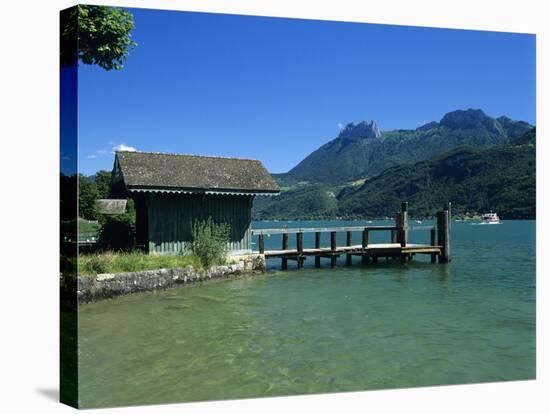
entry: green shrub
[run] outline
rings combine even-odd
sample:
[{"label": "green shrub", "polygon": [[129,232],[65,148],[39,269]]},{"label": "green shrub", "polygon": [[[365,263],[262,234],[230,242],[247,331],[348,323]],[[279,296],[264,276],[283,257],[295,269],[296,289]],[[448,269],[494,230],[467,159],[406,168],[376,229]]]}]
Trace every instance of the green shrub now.
[{"label": "green shrub", "polygon": [[102,225],[99,234],[99,244],[103,249],[118,250],[128,250],[133,248],[135,244],[135,229],[131,218],[126,214],[121,215],[117,215],[110,217],[106,217],[102,219]]},{"label": "green shrub", "polygon": [[190,251],[199,258],[203,266],[208,269],[211,265],[223,264],[225,261],[229,240],[230,228],[229,224],[223,223],[215,223],[210,216],[207,220],[198,220],[193,223],[192,238],[190,245]]}]

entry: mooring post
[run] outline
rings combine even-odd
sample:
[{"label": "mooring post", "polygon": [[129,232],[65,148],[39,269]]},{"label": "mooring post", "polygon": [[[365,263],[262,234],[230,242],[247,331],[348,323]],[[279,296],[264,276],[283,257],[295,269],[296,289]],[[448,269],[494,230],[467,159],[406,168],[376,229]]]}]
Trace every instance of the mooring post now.
[{"label": "mooring post", "polygon": [[362,238],[362,247],[363,249],[367,249],[369,242],[369,230],[368,228],[364,228]]},{"label": "mooring post", "polygon": [[[436,244],[436,231],[435,227],[434,227],[430,229],[430,244],[431,246],[435,246]],[[436,261],[436,255],[435,253],[431,253],[431,263],[435,263]]]},{"label": "mooring post", "polygon": [[448,212],[449,230],[450,232],[451,226],[451,202],[447,202],[444,206],[444,210],[447,210]]},{"label": "mooring post", "polygon": [[447,202],[445,210],[446,209],[448,213],[448,232],[446,240],[447,240],[447,245],[446,247],[448,259],[449,263],[451,260],[451,225],[452,221],[451,216],[451,202]]},{"label": "mooring post", "polygon": [[369,232],[368,228],[365,227],[362,233],[362,263],[363,265],[367,264],[368,260],[367,250],[369,242]]},{"label": "mooring post", "polygon": [[302,258],[303,252],[303,233],[301,232],[297,232],[296,235],[296,241],[298,257],[297,258],[297,265],[299,269],[302,268],[303,264],[303,256]]},{"label": "mooring post", "polygon": [[438,254],[438,259],[439,263],[442,263],[442,256],[444,247],[443,244],[444,240],[443,229],[443,225],[442,221],[443,217],[443,211],[438,211],[436,214],[436,220],[437,238],[437,242],[440,247],[441,245],[441,250],[439,256]]},{"label": "mooring post", "polygon": [[448,210],[444,210],[437,213],[438,237],[438,243],[442,248],[441,253],[439,256],[439,263],[447,263],[451,261],[450,250],[450,236],[449,227]]},{"label": "mooring post", "polygon": [[400,231],[400,242],[402,247],[405,247],[408,242],[408,202],[403,202],[401,205],[400,226],[401,230]]},{"label": "mooring post", "polygon": [[401,214],[402,213],[398,212],[395,217],[395,225],[396,229],[392,229],[391,232],[391,243],[399,243],[399,237],[400,237],[398,229],[400,228],[401,224]]},{"label": "mooring post", "polygon": [[332,251],[331,258],[331,265],[333,268],[336,264],[336,250],[337,246],[336,239],[336,231],[331,231],[331,253]]},{"label": "mooring post", "polygon": [[451,220],[451,202],[448,202],[444,211],[446,211],[447,220],[446,233],[446,238],[445,236],[446,243],[445,247],[447,258],[447,262],[451,262]]},{"label": "mooring post", "polygon": [[[283,251],[288,250],[288,233],[283,233],[282,238],[282,249]],[[282,270],[286,270],[288,266],[288,259],[286,258],[282,258],[282,264],[281,262]]]},{"label": "mooring post", "polygon": [[[346,244],[348,247],[352,246],[352,233],[351,231],[347,231],[346,242]],[[352,264],[352,256],[349,252],[346,256],[346,265],[349,266]]]},{"label": "mooring post", "polygon": [[[321,241],[321,234],[320,232],[316,232],[315,235],[315,249],[320,249]],[[318,253],[317,255],[316,253],[315,260],[315,267],[320,267],[320,262],[321,258]]]},{"label": "mooring post", "polygon": [[259,235],[259,252],[260,254],[264,254],[265,250],[264,237],[264,235],[265,234],[261,233]]}]

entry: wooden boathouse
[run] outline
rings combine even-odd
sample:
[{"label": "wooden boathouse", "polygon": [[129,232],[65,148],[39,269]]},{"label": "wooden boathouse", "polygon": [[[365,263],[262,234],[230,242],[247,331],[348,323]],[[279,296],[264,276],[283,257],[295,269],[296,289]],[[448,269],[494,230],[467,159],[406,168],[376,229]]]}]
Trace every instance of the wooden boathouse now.
[{"label": "wooden boathouse", "polygon": [[136,212],[136,244],[146,252],[162,254],[177,254],[183,252],[186,246],[191,240],[193,222],[211,217],[214,222],[226,223],[230,225],[230,254],[251,253],[251,210],[254,197],[279,194],[279,186],[258,160],[174,154],[119,151],[115,156],[112,179],[112,190],[114,194],[130,197],[134,200]]},{"label": "wooden boathouse", "polygon": [[[424,227],[429,232],[430,244],[409,243],[409,234],[408,203],[404,202],[401,206],[401,211],[396,214],[394,226],[360,226],[344,227],[259,229],[253,230],[253,235],[258,236],[258,250],[260,254],[264,254],[266,259],[280,259],[282,269],[287,270],[289,260],[296,261],[298,269],[302,268],[307,257],[314,257],[316,267],[320,267],[322,258],[329,259],[332,267],[336,265],[338,258],[344,254],[346,258],[346,265],[351,265],[353,256],[360,256],[362,264],[377,263],[379,258],[396,259],[404,263],[412,260],[415,255],[420,254],[429,255],[432,263],[449,263],[451,259],[451,204],[447,203],[442,211],[437,212],[436,226]],[[282,234],[282,244],[280,249],[265,250],[265,238],[275,234]],[[389,236],[386,243],[372,243],[369,236],[374,232],[387,232]],[[315,233],[314,246],[304,246],[304,233]],[[330,246],[321,246],[321,233],[330,233]],[[346,233],[346,244],[341,246],[337,246],[337,233]],[[361,244],[353,244],[353,232],[361,232]],[[289,248],[289,234],[296,238],[293,246]]]}]

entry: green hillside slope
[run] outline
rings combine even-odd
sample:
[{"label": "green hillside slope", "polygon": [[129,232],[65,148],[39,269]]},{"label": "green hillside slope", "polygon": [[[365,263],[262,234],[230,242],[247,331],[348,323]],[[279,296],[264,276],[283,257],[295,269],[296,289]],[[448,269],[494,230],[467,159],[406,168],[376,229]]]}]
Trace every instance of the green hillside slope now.
[{"label": "green hillside slope", "polygon": [[479,212],[496,211],[503,218],[535,218],[535,149],[532,144],[497,147],[483,150],[471,148],[458,148],[437,159],[393,168],[370,180],[356,190],[345,189],[339,195],[338,213],[345,216],[385,216],[397,211],[401,202],[407,199],[416,216],[431,216],[447,201],[453,202],[453,213]]},{"label": "green hillside slope", "polygon": [[334,192],[321,185],[307,185],[305,186],[298,186],[287,191],[282,191],[281,195],[270,197],[258,197],[254,200],[253,213],[254,219],[276,219],[283,220],[306,219],[315,219],[331,217],[336,214],[337,201]]}]

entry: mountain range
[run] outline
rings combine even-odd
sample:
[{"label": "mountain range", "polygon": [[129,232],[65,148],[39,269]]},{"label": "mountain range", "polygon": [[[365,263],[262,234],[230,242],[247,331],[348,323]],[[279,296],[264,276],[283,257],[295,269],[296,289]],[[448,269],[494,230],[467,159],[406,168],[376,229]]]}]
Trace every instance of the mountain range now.
[{"label": "mountain range", "polygon": [[495,119],[488,116],[481,110],[468,109],[449,112],[438,122],[431,122],[412,130],[381,131],[374,121],[355,124],[351,123],[341,130],[340,134],[313,152],[287,173],[274,175],[282,184],[303,182],[334,184],[374,176],[391,167],[404,164],[413,164],[420,161],[426,160],[462,145],[477,147],[489,147],[508,143],[534,128],[524,121],[514,121],[504,116]]},{"label": "mountain range", "polygon": [[455,212],[461,214],[497,210],[506,218],[535,218],[535,128],[526,122],[513,120],[505,116],[492,118],[477,108],[449,112],[438,122],[430,122],[413,130],[381,131],[375,121],[346,124],[338,136],[313,152],[287,173],[273,175],[282,187],[281,196],[255,200],[253,212],[255,219],[294,219],[340,217],[355,218],[391,216],[401,201],[408,200],[418,216],[429,216],[439,208],[444,201],[453,201]]},{"label": "mountain range", "polygon": [[493,210],[498,212],[501,218],[535,218],[535,147],[531,145],[513,144],[486,149],[467,147],[459,147],[435,159],[420,162],[413,165],[404,165],[391,168],[355,189],[346,188],[338,196],[339,203],[338,214],[349,217],[360,217],[367,211],[374,216],[391,216],[398,210],[402,200],[408,200],[416,217],[430,216],[446,202],[452,199],[454,215],[466,215]]}]

